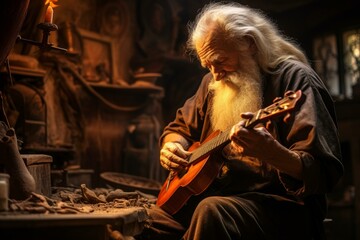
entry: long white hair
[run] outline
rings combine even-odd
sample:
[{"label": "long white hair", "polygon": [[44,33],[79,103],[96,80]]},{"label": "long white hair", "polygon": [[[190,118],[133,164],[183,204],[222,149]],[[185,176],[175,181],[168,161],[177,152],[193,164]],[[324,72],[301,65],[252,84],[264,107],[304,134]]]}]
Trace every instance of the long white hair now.
[{"label": "long white hair", "polygon": [[303,52],[294,42],[282,35],[274,24],[262,13],[258,10],[252,9],[237,3],[212,3],[205,6],[198,15],[194,23],[189,26],[189,38],[187,44],[188,48],[192,53],[196,52],[196,42],[205,40],[208,35],[210,26],[222,35],[225,39],[234,42],[240,50],[243,38],[248,38],[252,39],[256,46],[257,50],[256,59],[261,70],[265,72],[272,72],[279,64],[288,59],[296,59],[308,65],[307,58]]}]

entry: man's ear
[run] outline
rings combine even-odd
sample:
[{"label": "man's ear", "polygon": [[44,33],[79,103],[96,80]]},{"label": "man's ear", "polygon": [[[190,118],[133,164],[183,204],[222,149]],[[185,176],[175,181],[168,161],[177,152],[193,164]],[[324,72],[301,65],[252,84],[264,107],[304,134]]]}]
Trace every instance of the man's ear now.
[{"label": "man's ear", "polygon": [[258,50],[257,47],[257,46],[254,39],[252,37],[248,37],[247,40],[248,42],[249,40],[249,51],[252,55],[256,54],[257,50]]},{"label": "man's ear", "polygon": [[240,45],[243,51],[244,49],[248,54],[252,55],[256,54],[257,50],[257,48],[256,44],[254,40],[251,36],[245,36],[242,40],[241,44]]}]

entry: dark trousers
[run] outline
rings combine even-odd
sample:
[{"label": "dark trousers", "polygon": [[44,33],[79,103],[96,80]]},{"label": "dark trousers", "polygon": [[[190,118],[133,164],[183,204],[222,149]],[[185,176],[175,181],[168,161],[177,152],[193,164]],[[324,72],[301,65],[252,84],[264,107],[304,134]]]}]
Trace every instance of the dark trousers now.
[{"label": "dark trousers", "polygon": [[247,193],[231,196],[214,196],[206,197],[200,200],[196,198],[192,200],[176,214],[172,216],[168,214],[156,206],[148,210],[150,218],[148,225],[137,239],[152,239],[156,240],[187,239],[191,240],[206,239],[223,239],[260,240],[264,239],[271,240],[283,240],[281,239],[303,240],[312,239],[311,227],[312,223],[309,211],[304,205],[298,203],[278,196],[258,193]]}]

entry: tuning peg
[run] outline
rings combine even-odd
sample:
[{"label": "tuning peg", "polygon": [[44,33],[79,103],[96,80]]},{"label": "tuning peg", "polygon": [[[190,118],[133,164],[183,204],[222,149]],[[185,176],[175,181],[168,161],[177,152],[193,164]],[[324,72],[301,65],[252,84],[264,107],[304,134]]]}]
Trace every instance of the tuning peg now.
[{"label": "tuning peg", "polygon": [[290,91],[285,92],[285,96],[290,96],[290,95],[294,94],[294,91],[288,90]]},{"label": "tuning peg", "polygon": [[283,98],[279,97],[276,97],[273,101],[273,103],[275,103],[281,100]]}]

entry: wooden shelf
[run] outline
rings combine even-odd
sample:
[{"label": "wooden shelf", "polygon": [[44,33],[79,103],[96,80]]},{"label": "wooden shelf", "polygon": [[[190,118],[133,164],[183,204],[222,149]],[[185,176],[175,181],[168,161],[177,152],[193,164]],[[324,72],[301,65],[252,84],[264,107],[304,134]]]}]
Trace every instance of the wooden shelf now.
[{"label": "wooden shelf", "polygon": [[163,92],[163,88],[159,86],[152,84],[139,84],[125,85],[103,84],[101,84],[91,83],[90,86],[96,90],[101,91],[117,91],[123,93],[132,93],[130,94],[139,93],[144,94],[144,93],[148,94],[157,93],[161,93]]}]

